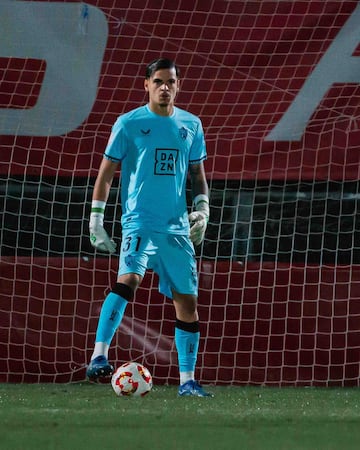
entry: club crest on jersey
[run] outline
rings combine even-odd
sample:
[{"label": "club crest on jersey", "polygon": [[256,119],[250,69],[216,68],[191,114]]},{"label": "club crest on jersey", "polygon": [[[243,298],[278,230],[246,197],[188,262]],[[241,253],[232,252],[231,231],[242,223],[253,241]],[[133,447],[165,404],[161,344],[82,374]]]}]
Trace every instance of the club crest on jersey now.
[{"label": "club crest on jersey", "polygon": [[176,173],[176,164],[178,157],[178,149],[169,149],[157,148],[155,154],[155,164],[154,171],[155,175],[169,175],[174,176]]},{"label": "club crest on jersey", "polygon": [[181,127],[179,130],[180,137],[184,140],[186,140],[188,133],[188,131],[185,127]]}]

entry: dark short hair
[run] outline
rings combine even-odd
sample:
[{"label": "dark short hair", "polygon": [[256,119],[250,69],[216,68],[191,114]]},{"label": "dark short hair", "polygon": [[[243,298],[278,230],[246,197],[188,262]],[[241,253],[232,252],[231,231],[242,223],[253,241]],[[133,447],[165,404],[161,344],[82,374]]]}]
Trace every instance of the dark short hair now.
[{"label": "dark short hair", "polygon": [[149,63],[146,67],[145,79],[149,79],[156,71],[163,69],[172,69],[174,68],[176,72],[176,76],[179,77],[180,71],[179,73],[179,69],[176,65],[175,62],[167,58],[159,58]]}]

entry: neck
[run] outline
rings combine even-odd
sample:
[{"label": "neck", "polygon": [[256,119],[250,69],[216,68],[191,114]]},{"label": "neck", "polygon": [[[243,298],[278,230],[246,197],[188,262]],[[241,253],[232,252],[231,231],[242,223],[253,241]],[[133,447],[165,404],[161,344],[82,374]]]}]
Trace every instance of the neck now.
[{"label": "neck", "polygon": [[151,111],[161,116],[165,116],[164,117],[172,115],[174,110],[174,105],[170,104],[172,105],[166,104],[168,105],[155,104],[149,103],[149,107]]}]

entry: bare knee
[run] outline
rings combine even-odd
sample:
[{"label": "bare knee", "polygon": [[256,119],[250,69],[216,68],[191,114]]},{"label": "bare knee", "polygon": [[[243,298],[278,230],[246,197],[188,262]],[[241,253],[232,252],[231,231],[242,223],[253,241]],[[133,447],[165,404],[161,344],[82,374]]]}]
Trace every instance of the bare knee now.
[{"label": "bare knee", "polygon": [[184,322],[194,322],[199,320],[197,309],[197,296],[188,294],[179,294],[173,291],[173,303],[175,308],[176,314],[176,318]]},{"label": "bare knee", "polygon": [[117,283],[121,283],[126,285],[130,287],[133,291],[135,294],[135,292],[140,285],[142,281],[143,277],[141,275],[134,273],[127,273],[129,274],[119,275],[117,279]]}]

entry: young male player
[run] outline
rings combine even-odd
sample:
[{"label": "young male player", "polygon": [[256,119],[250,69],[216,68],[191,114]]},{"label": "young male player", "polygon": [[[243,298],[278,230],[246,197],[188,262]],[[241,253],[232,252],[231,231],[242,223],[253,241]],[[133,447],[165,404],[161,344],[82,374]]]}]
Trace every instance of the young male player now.
[{"label": "young male player", "polygon": [[[114,369],[108,361],[108,350],[113,337],[122,319],[127,303],[131,301],[144,276],[146,269],[153,269],[159,276],[159,291],[171,299],[175,309],[175,343],[178,354],[180,374],[180,386],[178,392],[180,396],[211,396],[195,379],[194,373],[200,337],[197,307],[198,278],[193,244],[199,245],[203,240],[209,216],[208,188],[203,165],[206,155],[204,135],[200,119],[174,105],[179,88],[179,71],[175,63],[168,59],[157,59],[146,67],[144,86],[149,98],[148,104],[135,109],[119,117],[113,127],[94,186],[90,222],[90,239],[93,246],[99,250],[115,253],[116,247],[103,228],[104,211],[115,172],[121,163],[122,240],[117,281],[103,303],[98,323],[94,350],[86,372],[90,380],[111,375]],[[188,173],[190,177],[195,211],[188,216],[185,191]]]}]

